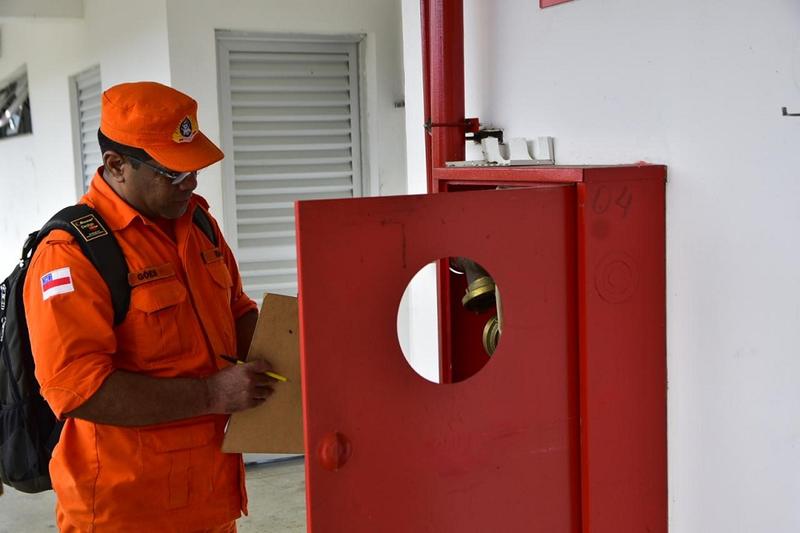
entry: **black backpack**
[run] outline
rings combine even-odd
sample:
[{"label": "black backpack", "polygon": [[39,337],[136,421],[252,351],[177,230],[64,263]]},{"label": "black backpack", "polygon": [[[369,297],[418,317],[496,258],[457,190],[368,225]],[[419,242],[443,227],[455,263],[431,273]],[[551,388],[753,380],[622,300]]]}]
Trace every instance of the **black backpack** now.
[{"label": "black backpack", "polygon": [[[0,481],[22,492],[35,493],[51,489],[49,463],[52,451],[58,441],[63,423],[57,420],[40,393],[39,385],[34,376],[34,361],[31,350],[23,302],[23,288],[29,264],[38,244],[54,229],[66,230],[73,235],[84,253],[101,275],[109,288],[113,306],[115,327],[125,319],[130,301],[130,288],[127,277],[128,269],[124,256],[112,232],[108,231],[105,222],[95,210],[83,203],[64,208],[51,218],[40,230],[29,235],[24,245],[19,263],[0,287]],[[193,221],[216,247],[217,239],[210,221],[204,210],[198,207],[193,214]]]}]

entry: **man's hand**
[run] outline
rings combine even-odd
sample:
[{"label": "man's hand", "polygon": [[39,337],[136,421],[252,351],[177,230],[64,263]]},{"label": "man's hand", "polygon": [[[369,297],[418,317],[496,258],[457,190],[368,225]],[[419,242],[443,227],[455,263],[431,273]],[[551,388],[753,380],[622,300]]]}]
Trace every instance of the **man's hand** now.
[{"label": "man's hand", "polygon": [[226,368],[207,378],[158,378],[120,370],[113,371],[96,393],[80,406],[64,415],[103,424],[123,426],[140,426],[161,423],[209,414],[229,414],[259,405],[271,394],[273,380],[263,373],[272,367],[267,361],[259,360]]},{"label": "man's hand", "polygon": [[275,381],[263,373],[272,369],[271,365],[267,361],[259,360],[255,361],[229,367],[218,372],[206,380],[208,395],[208,408],[210,413],[228,414],[254,407],[263,403],[273,393],[272,385]]}]

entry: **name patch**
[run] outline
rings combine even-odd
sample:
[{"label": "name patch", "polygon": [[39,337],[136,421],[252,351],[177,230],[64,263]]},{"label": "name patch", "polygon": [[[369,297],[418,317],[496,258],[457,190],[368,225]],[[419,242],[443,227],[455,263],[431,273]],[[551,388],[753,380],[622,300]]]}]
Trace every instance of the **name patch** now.
[{"label": "name patch", "polygon": [[206,264],[222,260],[223,256],[222,251],[218,248],[214,248],[212,249],[204,250],[201,254],[203,259]]},{"label": "name patch", "polygon": [[128,277],[129,285],[133,287],[154,281],[175,276],[175,271],[171,262],[163,265],[145,268],[146,269],[136,272],[129,272]]}]

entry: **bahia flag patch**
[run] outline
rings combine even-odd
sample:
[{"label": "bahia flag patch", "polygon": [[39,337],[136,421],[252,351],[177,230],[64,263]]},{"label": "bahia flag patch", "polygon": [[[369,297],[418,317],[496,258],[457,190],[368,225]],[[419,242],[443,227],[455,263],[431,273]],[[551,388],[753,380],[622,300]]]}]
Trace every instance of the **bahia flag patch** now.
[{"label": "bahia flag patch", "polygon": [[43,300],[46,300],[52,296],[66,293],[73,292],[74,288],[69,267],[66,267],[54,270],[42,276],[41,281]]}]

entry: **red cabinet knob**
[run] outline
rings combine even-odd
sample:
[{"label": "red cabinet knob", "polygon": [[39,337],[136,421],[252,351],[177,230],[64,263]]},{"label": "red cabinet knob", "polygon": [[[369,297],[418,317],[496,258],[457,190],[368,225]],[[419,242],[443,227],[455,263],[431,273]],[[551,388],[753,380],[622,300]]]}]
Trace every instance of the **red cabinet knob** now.
[{"label": "red cabinet knob", "polygon": [[337,471],[345,464],[351,455],[352,451],[351,443],[347,437],[338,432],[332,432],[323,436],[318,447],[317,453],[321,466],[330,471]]}]

